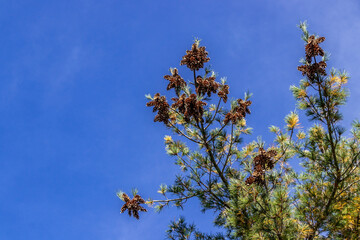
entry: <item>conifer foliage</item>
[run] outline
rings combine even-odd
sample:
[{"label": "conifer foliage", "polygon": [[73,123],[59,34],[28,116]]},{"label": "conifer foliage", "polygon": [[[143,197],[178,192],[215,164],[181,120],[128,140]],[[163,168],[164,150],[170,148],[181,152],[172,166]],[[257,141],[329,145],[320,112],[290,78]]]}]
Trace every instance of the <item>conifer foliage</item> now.
[{"label": "conifer foliage", "polygon": [[[159,211],[171,204],[181,208],[190,198],[196,198],[201,202],[202,211],[213,210],[216,214],[214,221],[220,232],[214,235],[199,232],[195,225],[186,223],[182,217],[177,221],[171,222],[167,235],[169,239],[357,239],[360,235],[360,125],[359,121],[354,121],[349,136],[344,137],[345,129],[339,125],[342,118],[339,107],[345,104],[348,93],[344,86],[349,79],[346,73],[335,70],[327,71],[328,54],[319,46],[326,38],[309,34],[305,22],[298,25],[303,33],[302,38],[305,42],[305,57],[298,68],[304,77],[298,86],[289,87],[298,103],[298,109],[304,111],[309,120],[315,123],[306,131],[301,130],[298,113],[292,112],[286,116],[284,129],[271,125],[270,130],[274,135],[274,142],[267,146],[261,139],[245,144],[242,140],[242,134],[251,134],[251,128],[247,127],[246,120],[251,108],[250,94],[246,93],[244,99],[233,100],[227,105],[229,88],[224,78],[219,80],[215,73],[203,64],[211,61],[205,48],[197,39],[179,63],[187,66],[193,79],[186,82],[177,68],[170,69],[171,75],[163,76],[168,82],[167,90],[175,96],[169,99],[157,93],[153,96],[147,95],[149,100],[147,104],[156,114],[154,121],[160,122],[173,131],[173,136],[164,136],[167,153],[174,158],[181,171],[171,186],[161,185],[159,192],[164,199],[144,201],[136,192],[132,200],[123,192],[117,194],[125,203],[120,212],[128,211],[130,216],[139,217],[138,211],[147,211],[140,204],[152,205]],[[288,163],[290,159],[297,159],[302,166],[301,171],[296,171]]]}]

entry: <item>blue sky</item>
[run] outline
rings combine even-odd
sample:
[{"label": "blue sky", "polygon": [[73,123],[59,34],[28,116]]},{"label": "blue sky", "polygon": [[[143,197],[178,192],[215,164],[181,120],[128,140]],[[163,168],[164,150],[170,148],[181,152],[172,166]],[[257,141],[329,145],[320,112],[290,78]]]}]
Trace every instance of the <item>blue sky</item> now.
[{"label": "blue sky", "polygon": [[248,118],[248,125],[255,129],[249,141],[260,135],[269,142],[273,137],[267,133],[270,125],[282,126],[284,116],[296,107],[288,86],[299,83],[302,75],[297,71],[298,61],[304,54],[303,43],[296,25],[302,20],[309,21],[310,31],[327,37],[323,47],[332,54],[330,65],[348,71],[351,77],[348,86],[351,92],[348,104],[343,108],[345,128],[355,118],[360,118],[360,69],[360,2],[356,0],[338,1],[288,0],[266,1],[251,0],[237,1],[194,0],[122,1],[109,0],[37,1],[18,1],[0,0],[0,82],[0,240],[33,239],[83,239],[92,240],[163,239],[169,221],[183,214],[190,222],[195,221],[202,230],[211,229],[212,212],[204,215],[198,209],[196,200],[183,211],[169,208],[159,214],[151,212],[141,215],[140,221],[119,213],[122,203],[114,194],[120,189],[128,192],[136,186],[144,197],[159,198],[156,192],[160,183],[172,183],[177,168],[164,151],[163,136],[168,133],[163,125],[153,122],[154,113],[145,106],[145,93],[165,93],[166,82],[163,78],[170,67],[178,67],[185,78],[191,76],[185,67],[179,67],[180,59],[191,45],[194,37],[199,37],[208,50],[211,64],[220,77],[226,76],[230,87],[230,97],[240,98],[248,88],[253,94],[252,114]]}]

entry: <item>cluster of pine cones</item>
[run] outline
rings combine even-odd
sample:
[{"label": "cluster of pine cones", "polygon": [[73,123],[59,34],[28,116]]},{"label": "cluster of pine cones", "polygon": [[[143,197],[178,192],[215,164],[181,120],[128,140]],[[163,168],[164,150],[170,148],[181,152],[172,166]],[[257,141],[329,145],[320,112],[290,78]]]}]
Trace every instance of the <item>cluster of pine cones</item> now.
[{"label": "cluster of pine cones", "polygon": [[274,150],[265,151],[263,148],[259,148],[259,153],[254,159],[254,171],[251,176],[246,179],[246,184],[249,185],[255,183],[259,185],[263,184],[265,180],[264,178],[265,172],[268,169],[272,169],[274,166],[274,162],[272,158],[276,156],[277,152]]},{"label": "cluster of pine cones", "polygon": [[[314,34],[308,38],[308,42],[306,46],[305,45],[306,60],[306,64],[298,67],[298,70],[302,72],[303,76],[307,75],[306,76],[312,84],[316,79],[317,75],[326,76],[326,71],[325,69],[327,65],[324,61],[320,61],[318,64],[316,61],[316,56],[324,56],[324,52],[322,48],[319,47],[319,44],[323,42],[326,39],[323,37],[315,38]],[[315,61],[312,63],[313,59]]]},{"label": "cluster of pine cones", "polygon": [[[225,84],[221,84],[217,82],[215,76],[205,77],[197,76],[194,83],[196,94],[191,94],[188,96],[184,93],[180,95],[181,90],[188,85],[179,74],[178,70],[175,68],[171,70],[171,75],[165,75],[164,78],[169,81],[167,88],[169,90],[174,88],[176,93],[177,97],[172,99],[174,103],[171,106],[176,112],[183,114],[185,122],[189,123],[193,117],[193,119],[198,122],[203,122],[203,115],[204,111],[203,107],[208,104],[198,99],[200,97],[206,96],[210,97],[212,93],[216,94],[226,103],[228,98],[229,90],[229,86]],[[205,49],[205,47],[199,47],[199,43],[197,40],[192,46],[192,50],[187,50],[180,63],[181,65],[185,65],[195,73],[196,70],[203,68],[204,64],[210,60],[208,53]],[[155,117],[153,121],[162,122],[168,125],[170,117],[170,106],[165,96],[161,96],[158,92],[152,100],[145,105],[152,107],[154,112],[159,111]],[[239,98],[238,105],[234,109],[225,116],[224,124],[226,124],[230,121],[235,123],[245,117],[246,113],[250,114],[248,107],[252,103],[249,101],[244,101]]]}]

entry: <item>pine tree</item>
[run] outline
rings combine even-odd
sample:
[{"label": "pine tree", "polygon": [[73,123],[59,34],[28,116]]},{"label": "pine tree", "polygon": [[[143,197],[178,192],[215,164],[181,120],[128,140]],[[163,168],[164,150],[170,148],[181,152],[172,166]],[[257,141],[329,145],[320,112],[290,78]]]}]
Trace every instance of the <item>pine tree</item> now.
[{"label": "pine tree", "polygon": [[[193,80],[187,83],[176,68],[170,69],[171,75],[163,76],[168,82],[167,90],[175,92],[170,104],[166,97],[157,93],[153,96],[147,94],[148,104],[156,114],[154,121],[162,123],[175,134],[164,137],[167,154],[174,158],[181,171],[172,185],[161,185],[159,192],[164,199],[144,201],[136,191],[132,200],[123,192],[117,194],[125,203],[121,211],[128,210],[129,214],[139,218],[138,211],[147,211],[139,205],[145,203],[159,211],[171,204],[180,208],[191,198],[197,198],[200,202],[203,211],[212,210],[217,213],[214,224],[224,229],[223,233],[213,235],[199,232],[195,225],[186,223],[183,218],[171,223],[167,232],[167,239],[330,239],[357,239],[360,234],[360,172],[359,168],[360,156],[360,123],[354,120],[349,137],[344,137],[345,129],[339,125],[342,118],[339,107],[345,104],[348,92],[344,87],[349,78],[346,73],[333,69],[327,72],[328,54],[319,46],[326,38],[309,34],[305,22],[298,25],[303,33],[302,38],[305,42],[305,57],[298,68],[304,77],[298,86],[289,87],[298,103],[298,109],[304,111],[309,120],[315,123],[305,133],[300,126],[299,117],[296,112],[292,112],[285,117],[285,125],[282,129],[271,125],[270,130],[274,135],[274,143],[267,145],[260,139],[243,145],[242,134],[251,134],[251,128],[246,125],[246,116],[251,113],[250,93],[245,93],[244,99],[233,100],[228,104],[229,87],[224,77],[219,80],[217,75],[208,67],[204,68],[204,64],[211,61],[206,50],[197,39],[181,61],[192,72]],[[291,158],[301,159],[302,171],[296,171],[288,163]]]}]

